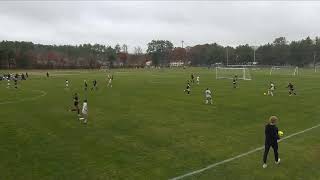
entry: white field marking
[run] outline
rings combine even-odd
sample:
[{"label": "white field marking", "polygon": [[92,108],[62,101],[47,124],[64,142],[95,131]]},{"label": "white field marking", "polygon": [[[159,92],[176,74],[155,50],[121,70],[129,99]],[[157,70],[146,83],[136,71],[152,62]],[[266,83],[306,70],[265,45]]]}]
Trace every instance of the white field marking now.
[{"label": "white field marking", "polygon": [[150,83],[161,84],[166,84],[160,81],[155,81],[151,80],[146,82]]},{"label": "white field marking", "polygon": [[119,71],[121,72],[113,72],[116,74],[129,74],[134,72],[127,72],[123,71],[125,72]]},{"label": "white field marking", "polygon": [[[224,164],[240,158],[256,152],[264,149],[264,146],[263,146],[256,148],[245,153],[240,154],[238,155],[224,160],[207,166],[207,167],[197,170],[190,172],[186,174],[169,179],[170,180],[177,180],[197,174],[201,173],[209,169],[213,168],[222,164]],[[306,132],[316,128],[320,127],[320,124],[319,124],[310,128],[297,132],[285,137],[278,141],[280,142],[290,138]]]},{"label": "white field marking", "polygon": [[35,100],[44,96],[48,94],[44,91],[40,90],[31,90],[34,91],[39,92],[42,94],[34,97],[26,98],[25,98],[13,101],[8,101],[0,102],[0,105],[7,104],[17,103],[19,102],[30,101]]},{"label": "white field marking", "polygon": [[70,74],[66,73],[63,74],[61,73],[57,74],[53,74],[50,76],[63,76],[76,75],[82,75],[79,73],[68,73]]}]

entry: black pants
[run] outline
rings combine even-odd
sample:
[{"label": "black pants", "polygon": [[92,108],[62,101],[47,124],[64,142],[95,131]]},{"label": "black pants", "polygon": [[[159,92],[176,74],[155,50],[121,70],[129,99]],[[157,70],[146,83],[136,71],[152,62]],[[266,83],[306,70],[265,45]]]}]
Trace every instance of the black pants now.
[{"label": "black pants", "polygon": [[263,162],[266,163],[268,154],[270,147],[272,147],[274,151],[275,162],[276,161],[278,161],[278,143],[276,142],[274,143],[268,144],[267,142],[265,145],[265,149],[263,158]]}]

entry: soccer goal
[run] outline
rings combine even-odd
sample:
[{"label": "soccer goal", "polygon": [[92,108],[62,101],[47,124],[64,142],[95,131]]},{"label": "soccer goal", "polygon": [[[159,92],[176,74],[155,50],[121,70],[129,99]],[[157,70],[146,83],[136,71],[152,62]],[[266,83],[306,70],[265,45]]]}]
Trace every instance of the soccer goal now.
[{"label": "soccer goal", "polygon": [[216,67],[216,79],[233,79],[236,75],[237,77],[237,79],[247,80],[251,80],[252,79],[248,68],[241,68],[223,67]]},{"label": "soccer goal", "polygon": [[296,76],[299,74],[299,69],[298,67],[284,66],[275,66],[271,67],[270,71],[270,75],[281,75]]},{"label": "soccer goal", "polygon": [[108,66],[101,66],[100,69],[100,71],[106,71],[110,70],[110,67]]}]

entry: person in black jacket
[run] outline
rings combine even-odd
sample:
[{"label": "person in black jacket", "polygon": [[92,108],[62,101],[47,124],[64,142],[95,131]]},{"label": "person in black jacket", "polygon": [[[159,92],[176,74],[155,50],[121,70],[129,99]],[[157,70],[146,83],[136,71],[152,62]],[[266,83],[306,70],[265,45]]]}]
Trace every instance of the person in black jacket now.
[{"label": "person in black jacket", "polygon": [[263,157],[263,168],[266,168],[267,166],[267,162],[266,164],[268,154],[270,147],[272,147],[274,151],[275,163],[278,164],[280,163],[280,159],[278,153],[278,141],[280,138],[278,133],[278,129],[276,126],[278,119],[276,116],[272,116],[269,118],[269,122],[265,127],[265,149]]}]

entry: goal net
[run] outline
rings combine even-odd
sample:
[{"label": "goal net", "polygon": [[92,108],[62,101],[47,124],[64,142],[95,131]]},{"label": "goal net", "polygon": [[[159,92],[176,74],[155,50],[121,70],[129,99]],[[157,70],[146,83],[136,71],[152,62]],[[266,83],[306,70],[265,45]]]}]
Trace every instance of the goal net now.
[{"label": "goal net", "polygon": [[297,76],[299,73],[299,69],[298,67],[284,66],[273,66],[270,71],[270,75],[282,75],[293,76]]},{"label": "goal net", "polygon": [[252,79],[248,68],[241,68],[223,67],[216,67],[216,79],[233,79],[236,75],[238,79],[246,80],[250,80]]},{"label": "goal net", "polygon": [[100,69],[102,71],[106,71],[110,70],[110,67],[108,66],[101,66]]}]

